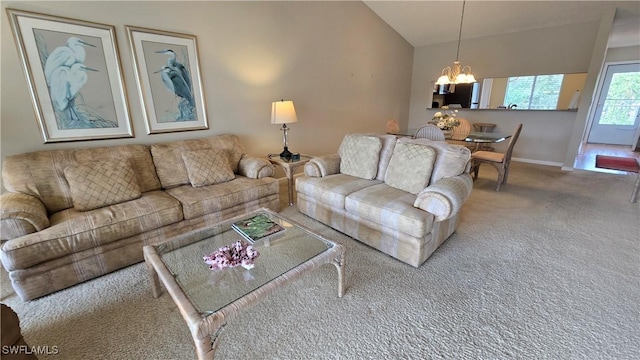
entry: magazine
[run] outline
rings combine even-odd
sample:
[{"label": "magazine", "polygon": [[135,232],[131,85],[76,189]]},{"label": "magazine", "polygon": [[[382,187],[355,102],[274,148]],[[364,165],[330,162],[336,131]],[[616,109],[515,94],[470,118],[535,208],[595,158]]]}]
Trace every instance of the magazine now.
[{"label": "magazine", "polygon": [[281,232],[285,230],[285,228],[271,220],[265,214],[260,214],[253,217],[233,223],[231,227],[246,239],[252,243],[258,240],[266,238],[270,236]]}]

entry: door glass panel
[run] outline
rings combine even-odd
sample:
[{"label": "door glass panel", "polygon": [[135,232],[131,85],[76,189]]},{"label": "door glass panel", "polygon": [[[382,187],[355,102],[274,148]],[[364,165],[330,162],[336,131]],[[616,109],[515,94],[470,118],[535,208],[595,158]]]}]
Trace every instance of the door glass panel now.
[{"label": "door glass panel", "polygon": [[608,93],[603,105],[602,113],[598,123],[604,125],[621,125],[634,126],[638,112],[640,108],[640,72],[629,72],[627,73],[615,73],[612,78]]}]

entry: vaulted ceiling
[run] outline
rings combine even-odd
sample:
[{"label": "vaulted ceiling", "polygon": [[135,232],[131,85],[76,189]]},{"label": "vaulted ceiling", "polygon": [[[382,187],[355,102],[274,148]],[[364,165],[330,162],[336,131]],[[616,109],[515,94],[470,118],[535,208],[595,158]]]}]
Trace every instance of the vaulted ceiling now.
[{"label": "vaulted ceiling", "polygon": [[[609,46],[618,47],[640,45],[640,1],[530,1],[520,0],[504,1],[466,0],[462,30],[462,39],[468,39],[530,30],[600,20],[604,12],[611,8],[618,8]],[[364,0],[364,3],[415,47],[453,41],[457,41],[460,25],[463,0],[431,1],[390,1]]]}]

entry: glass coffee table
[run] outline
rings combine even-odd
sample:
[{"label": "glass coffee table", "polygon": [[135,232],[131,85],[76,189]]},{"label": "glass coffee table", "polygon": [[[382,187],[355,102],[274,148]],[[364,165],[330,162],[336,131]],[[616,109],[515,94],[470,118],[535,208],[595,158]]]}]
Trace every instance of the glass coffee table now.
[{"label": "glass coffee table", "polygon": [[[334,264],[338,273],[338,297],[343,297],[344,290],[345,249],[343,245],[332,242],[304,227],[268,209],[261,209],[225,221],[219,224],[183,234],[158,245],[143,246],[144,258],[150,272],[154,298],[160,297],[162,284],[178,307],[190,330],[195,344],[198,359],[213,359],[220,332],[226,324],[240,313],[282,287],[324,264]],[[232,223],[258,215],[263,214],[286,229],[263,240],[256,241],[253,246],[260,254],[255,260],[253,269],[246,269],[241,266],[219,270],[210,270],[203,258],[222,247],[231,245],[239,240],[249,243],[231,227]]]}]

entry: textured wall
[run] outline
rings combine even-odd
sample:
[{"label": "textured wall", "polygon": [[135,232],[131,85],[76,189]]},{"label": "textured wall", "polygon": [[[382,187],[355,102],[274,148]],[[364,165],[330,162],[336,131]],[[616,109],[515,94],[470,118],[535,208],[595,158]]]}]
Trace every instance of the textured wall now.
[{"label": "textured wall", "polygon": [[[3,2],[1,44],[1,156],[30,151],[75,147],[90,147],[132,143],[149,143],[201,137],[223,133],[238,134],[250,154],[263,155],[283,150],[279,126],[270,124],[271,101],[282,98],[294,100],[299,121],[291,125],[290,146],[292,151],[313,154],[325,154],[335,151],[345,133],[365,131],[383,132],[387,120],[394,118],[406,127],[408,116],[413,49],[408,43],[361,2],[7,2]],[[6,12],[5,7],[114,25],[116,33],[135,138],[125,139],[43,144]],[[196,35],[210,130],[147,135],[141,105],[138,98],[134,71],[125,26],[129,25]]]}]

